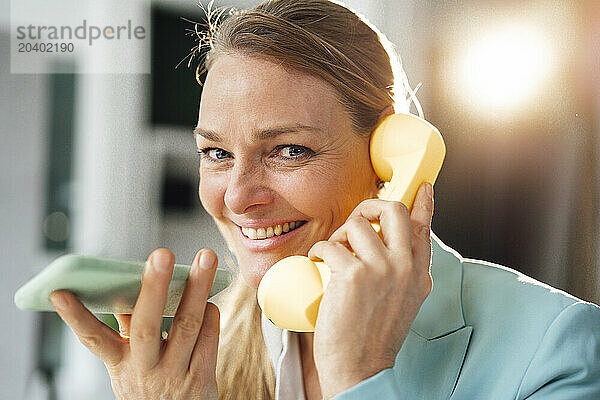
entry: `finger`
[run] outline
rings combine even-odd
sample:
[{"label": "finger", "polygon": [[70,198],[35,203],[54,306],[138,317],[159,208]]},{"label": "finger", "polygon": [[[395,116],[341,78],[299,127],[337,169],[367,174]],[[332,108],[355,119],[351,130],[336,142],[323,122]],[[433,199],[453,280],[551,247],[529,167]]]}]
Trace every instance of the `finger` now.
[{"label": "finger", "polygon": [[170,371],[176,368],[181,371],[188,371],[192,353],[202,326],[208,297],[214,278],[217,262],[217,255],[211,249],[202,249],[196,254],[185,289],[170,330],[164,360],[169,366]]},{"label": "finger", "polygon": [[379,258],[386,250],[384,243],[367,219],[361,216],[355,216],[350,218],[339,228],[333,233],[329,239],[331,241],[339,242],[350,248],[358,258],[366,262],[372,262]]},{"label": "finger", "polygon": [[157,249],[152,252],[145,267],[141,289],[137,299],[131,319],[130,343],[132,356],[140,368],[148,370],[155,366],[160,361],[162,316],[166,301],[167,293],[174,265],[174,255],[167,249]]},{"label": "finger", "polygon": [[130,338],[130,332],[131,314],[113,314],[118,323],[119,327],[119,332],[121,337],[128,339]]},{"label": "finger", "polygon": [[427,192],[427,186],[425,182],[420,187],[414,202],[413,208],[410,217],[413,235],[413,254],[418,264],[429,267],[431,259],[431,240],[430,236],[431,224],[433,213],[433,198]]},{"label": "finger", "polygon": [[339,242],[331,241],[321,241],[314,244],[308,252],[308,257],[312,259],[321,259],[330,269],[332,274],[352,268],[357,268],[360,264],[360,260],[351,253],[344,245]]},{"label": "finger", "polygon": [[377,199],[369,199],[362,202],[353,210],[348,219],[358,216],[361,216],[370,221],[379,221],[382,236],[384,244],[390,249],[411,249],[412,245],[410,216],[407,207],[402,203],[398,201],[389,201]]},{"label": "finger", "polygon": [[[216,374],[216,368],[220,330],[220,312],[217,306],[211,302],[207,302],[203,318],[203,323],[196,342],[194,348],[190,363],[190,373],[205,376],[209,370],[212,374]],[[211,375],[212,379],[215,380],[215,375]]]},{"label": "finger", "polygon": [[121,337],[111,328],[97,319],[88,309],[84,307],[74,294],[66,291],[54,291],[50,296],[51,301],[59,315],[75,334],[81,343],[89,349],[94,354],[110,366],[118,364],[121,360],[123,352],[123,343]]}]

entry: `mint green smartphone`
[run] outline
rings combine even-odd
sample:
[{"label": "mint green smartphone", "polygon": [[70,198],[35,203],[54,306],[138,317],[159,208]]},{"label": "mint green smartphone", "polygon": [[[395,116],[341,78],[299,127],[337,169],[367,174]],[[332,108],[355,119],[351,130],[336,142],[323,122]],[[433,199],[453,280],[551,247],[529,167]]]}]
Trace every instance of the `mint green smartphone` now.
[{"label": "mint green smartphone", "polygon": [[[14,300],[18,308],[25,310],[48,311],[56,311],[49,299],[50,293],[55,290],[64,289],[74,293],[80,300],[92,313],[103,314],[131,314],[141,287],[142,276],[145,262],[125,261],[70,254],[57,258],[43,270],[24,285],[15,293]],[[163,317],[174,317],[181,299],[189,273],[190,266],[175,264],[172,278],[168,291],[167,303],[163,312]],[[227,288],[232,281],[232,274],[226,269],[218,268],[209,294],[209,298]]]}]

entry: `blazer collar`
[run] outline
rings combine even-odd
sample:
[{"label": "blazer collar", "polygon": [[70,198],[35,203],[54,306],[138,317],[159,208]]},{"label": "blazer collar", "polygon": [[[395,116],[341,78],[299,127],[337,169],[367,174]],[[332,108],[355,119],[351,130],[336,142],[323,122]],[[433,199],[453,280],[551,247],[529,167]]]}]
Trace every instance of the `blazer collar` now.
[{"label": "blazer collar", "polygon": [[462,256],[454,250],[446,245],[431,230],[432,254],[431,272],[433,281],[433,288],[423,304],[412,325],[411,330],[415,333],[427,339],[433,339],[465,327],[465,322],[462,305]]}]

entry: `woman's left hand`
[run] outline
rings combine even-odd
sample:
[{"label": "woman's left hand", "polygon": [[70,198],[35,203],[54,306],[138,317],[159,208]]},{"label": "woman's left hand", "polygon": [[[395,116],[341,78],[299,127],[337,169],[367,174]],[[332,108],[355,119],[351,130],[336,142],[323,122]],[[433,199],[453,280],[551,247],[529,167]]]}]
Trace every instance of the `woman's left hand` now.
[{"label": "woman's left hand", "polygon": [[[314,336],[314,357],[323,396],[329,398],[394,365],[396,357],[422,304],[433,288],[430,271],[431,255],[430,229],[433,210],[433,198],[427,194],[424,183],[419,189],[410,215],[406,206],[399,202],[374,199],[365,200],[359,204],[341,227],[333,233],[329,240],[317,242],[310,250],[308,257],[321,259],[331,268],[331,278],[321,301]],[[372,227],[369,221],[380,221],[382,239]]]}]

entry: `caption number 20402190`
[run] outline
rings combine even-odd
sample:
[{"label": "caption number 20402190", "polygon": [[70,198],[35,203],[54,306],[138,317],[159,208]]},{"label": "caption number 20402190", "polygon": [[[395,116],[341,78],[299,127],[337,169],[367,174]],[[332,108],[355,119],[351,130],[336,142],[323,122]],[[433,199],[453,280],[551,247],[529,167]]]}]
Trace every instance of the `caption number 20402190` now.
[{"label": "caption number 20402190", "polygon": [[61,43],[39,42],[41,43],[36,42],[34,43],[28,42],[26,43],[18,43],[18,52],[21,53],[72,53],[74,50],[74,43],[70,42],[68,43],[63,42]]}]

